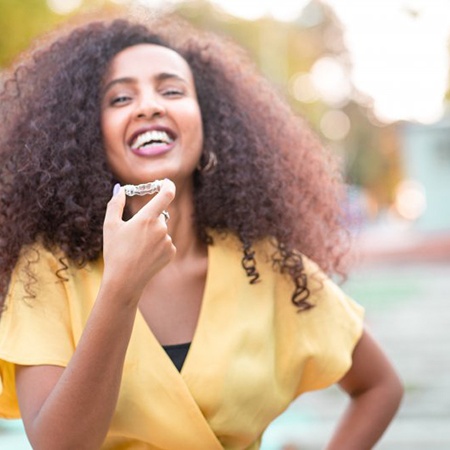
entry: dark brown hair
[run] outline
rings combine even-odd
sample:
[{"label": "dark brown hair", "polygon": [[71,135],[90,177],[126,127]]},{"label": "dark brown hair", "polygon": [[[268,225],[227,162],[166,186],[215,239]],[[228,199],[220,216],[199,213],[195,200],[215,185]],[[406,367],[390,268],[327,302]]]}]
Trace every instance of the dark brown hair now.
[{"label": "dark brown hair", "polygon": [[259,275],[252,248],[253,243],[270,236],[274,243],[273,263],[280,270],[289,274],[295,283],[292,299],[299,309],[309,308],[307,279],[304,273],[301,253],[313,259],[329,274],[343,273],[342,258],[344,237],[340,204],[341,180],[334,164],[305,121],[295,116],[273,87],[261,75],[243,50],[228,39],[196,30],[186,23],[172,17],[145,24],[123,19],[96,21],[79,26],[46,44],[37,43],[35,49],[18,62],[3,82],[0,99],[0,307],[4,301],[12,270],[23,248],[39,240],[49,250],[61,250],[67,259],[80,267],[99,257],[102,250],[102,226],[107,202],[110,198],[114,180],[106,161],[100,128],[99,93],[102,79],[112,58],[124,48],[141,43],[153,43],[173,48],[187,60],[193,72],[204,125],[204,159],[213,150],[219,163],[211,174],[195,173],[195,218],[200,237],[209,244],[208,229],[235,233],[242,242],[243,255],[242,264],[251,282],[257,281]]}]

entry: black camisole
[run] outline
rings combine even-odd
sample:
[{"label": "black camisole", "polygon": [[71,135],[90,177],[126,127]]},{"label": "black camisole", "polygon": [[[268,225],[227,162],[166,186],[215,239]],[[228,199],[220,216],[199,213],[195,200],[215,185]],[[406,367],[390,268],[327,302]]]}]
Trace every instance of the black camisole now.
[{"label": "black camisole", "polygon": [[191,343],[186,343],[171,345],[166,345],[162,346],[165,351],[172,361],[179,372],[182,368],[190,347]]}]

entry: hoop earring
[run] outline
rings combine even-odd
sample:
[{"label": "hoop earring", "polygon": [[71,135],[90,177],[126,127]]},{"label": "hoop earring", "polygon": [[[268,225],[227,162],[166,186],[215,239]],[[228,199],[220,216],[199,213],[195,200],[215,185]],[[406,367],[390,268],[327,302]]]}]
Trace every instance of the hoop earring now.
[{"label": "hoop earring", "polygon": [[[211,151],[209,151],[206,155],[206,157],[202,157],[200,163],[198,164],[197,169],[198,170],[200,174],[204,175],[209,174],[214,172],[217,165],[217,157],[215,153]],[[204,163],[201,162],[204,161]]]}]

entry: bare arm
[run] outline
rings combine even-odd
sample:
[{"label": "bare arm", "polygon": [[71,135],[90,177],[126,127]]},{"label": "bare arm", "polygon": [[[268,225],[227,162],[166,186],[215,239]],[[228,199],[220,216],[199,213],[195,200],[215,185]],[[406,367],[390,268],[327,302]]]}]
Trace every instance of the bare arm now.
[{"label": "bare arm", "polygon": [[160,192],[130,220],[126,222],[120,220],[126,199],[123,190],[109,202],[104,227],[104,251],[105,269],[99,293],[74,355],[66,369],[54,366],[20,366],[16,368],[16,383],[20,407],[28,437],[34,449],[57,450],[73,449],[79,450],[98,449],[105,438],[116,406],[125,356],[133,326],[141,293],[148,280],[171,260],[175,252],[164,221],[159,215],[174,198],[174,185],[166,180]]},{"label": "bare arm", "polygon": [[380,438],[393,418],[398,409],[403,393],[402,384],[389,361],[373,338],[365,331],[354,351],[352,367],[338,385],[350,395],[350,403],[342,418],[334,435],[326,450],[370,450]]}]

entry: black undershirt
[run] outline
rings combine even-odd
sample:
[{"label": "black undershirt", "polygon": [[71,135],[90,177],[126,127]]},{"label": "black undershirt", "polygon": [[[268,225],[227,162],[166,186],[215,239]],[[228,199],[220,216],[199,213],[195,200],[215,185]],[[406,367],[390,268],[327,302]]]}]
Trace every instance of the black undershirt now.
[{"label": "black undershirt", "polygon": [[181,371],[190,347],[190,343],[182,343],[184,344],[166,345],[162,346],[168,355],[179,372]]}]

